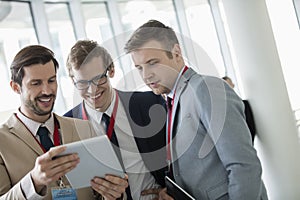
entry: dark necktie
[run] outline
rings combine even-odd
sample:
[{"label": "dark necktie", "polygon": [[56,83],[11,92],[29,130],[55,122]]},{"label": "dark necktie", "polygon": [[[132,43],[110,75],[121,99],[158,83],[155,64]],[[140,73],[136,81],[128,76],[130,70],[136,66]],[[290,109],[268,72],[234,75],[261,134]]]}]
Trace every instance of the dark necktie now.
[{"label": "dark necktie", "polygon": [[[125,172],[125,168],[122,160],[121,153],[119,147],[118,141],[116,135],[115,131],[113,128],[113,132],[111,137],[110,140],[114,145],[113,146],[114,149],[120,162],[123,169]],[[105,113],[104,112],[101,120],[105,125],[105,129],[107,132],[109,125],[110,121],[110,117]],[[127,199],[128,200],[132,200],[130,189],[129,185],[126,189]]]},{"label": "dark necktie", "polygon": [[45,127],[39,127],[37,134],[37,136],[38,134],[40,138],[40,142],[46,151],[47,151],[52,147],[54,146],[52,141],[49,137],[48,133],[49,133],[48,129]]},{"label": "dark necktie", "polygon": [[172,98],[168,97],[167,98],[167,108],[169,113],[172,109],[172,105],[173,107],[172,102]]},{"label": "dark necktie", "polygon": [[[110,117],[105,113],[104,112],[101,120],[104,124],[105,125],[104,128],[107,132],[108,130],[110,121]],[[118,147],[119,147],[118,141],[114,130],[113,128],[113,132],[111,138],[109,138],[112,143]]]}]

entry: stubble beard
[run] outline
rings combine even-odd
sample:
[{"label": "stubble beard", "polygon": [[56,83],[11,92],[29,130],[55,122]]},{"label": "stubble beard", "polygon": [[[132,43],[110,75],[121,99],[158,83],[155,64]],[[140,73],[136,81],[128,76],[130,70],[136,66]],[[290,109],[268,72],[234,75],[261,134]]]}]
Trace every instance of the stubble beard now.
[{"label": "stubble beard", "polygon": [[46,110],[46,111],[42,109],[39,107],[37,101],[38,103],[38,98],[35,98],[34,101],[28,100],[25,101],[25,106],[30,109],[30,110],[34,112],[34,114],[38,115],[39,116],[44,116],[49,114],[53,111],[54,105],[54,103],[56,98],[53,94],[53,98],[54,100],[51,106],[50,110]]}]

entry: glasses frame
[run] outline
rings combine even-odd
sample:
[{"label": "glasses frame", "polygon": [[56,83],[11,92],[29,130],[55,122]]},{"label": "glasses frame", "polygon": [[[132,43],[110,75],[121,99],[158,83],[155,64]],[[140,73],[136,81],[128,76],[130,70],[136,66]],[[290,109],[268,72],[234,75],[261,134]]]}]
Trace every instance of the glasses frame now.
[{"label": "glasses frame", "polygon": [[[104,85],[107,81],[107,76],[108,68],[101,74],[96,76],[89,80],[80,80],[76,81],[76,80],[73,76],[74,86],[79,90],[84,90],[88,89],[91,85],[92,83],[96,86]],[[79,82],[81,84],[86,84],[86,87],[78,87]],[[106,77],[105,82],[100,82],[101,79],[105,77],[105,79]]]}]

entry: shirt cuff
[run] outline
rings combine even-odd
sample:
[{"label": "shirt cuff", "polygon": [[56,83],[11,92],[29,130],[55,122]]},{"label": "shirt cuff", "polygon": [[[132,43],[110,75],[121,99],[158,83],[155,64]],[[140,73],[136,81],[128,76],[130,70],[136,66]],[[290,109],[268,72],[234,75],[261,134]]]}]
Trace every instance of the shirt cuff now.
[{"label": "shirt cuff", "polygon": [[35,191],[35,189],[32,178],[30,173],[28,173],[28,174],[24,176],[20,182],[21,188],[22,189],[24,196],[25,194],[26,199],[31,200],[43,200],[45,197],[47,193],[47,187],[45,186],[39,194]]}]

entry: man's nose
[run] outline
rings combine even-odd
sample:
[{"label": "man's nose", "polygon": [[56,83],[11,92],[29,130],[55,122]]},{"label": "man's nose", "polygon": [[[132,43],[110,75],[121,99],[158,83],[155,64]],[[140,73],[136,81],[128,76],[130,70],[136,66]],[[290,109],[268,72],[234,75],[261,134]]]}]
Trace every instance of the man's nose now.
[{"label": "man's nose", "polygon": [[91,93],[95,92],[98,86],[96,85],[92,82],[90,82],[88,88],[87,87],[87,92]]},{"label": "man's nose", "polygon": [[153,73],[152,70],[148,69],[143,69],[143,78],[144,80],[148,80],[152,78],[153,77]]},{"label": "man's nose", "polygon": [[44,94],[48,94],[46,95],[51,94],[52,94],[53,90],[51,86],[50,85],[46,83],[47,84],[43,84],[42,87],[42,93]]}]

